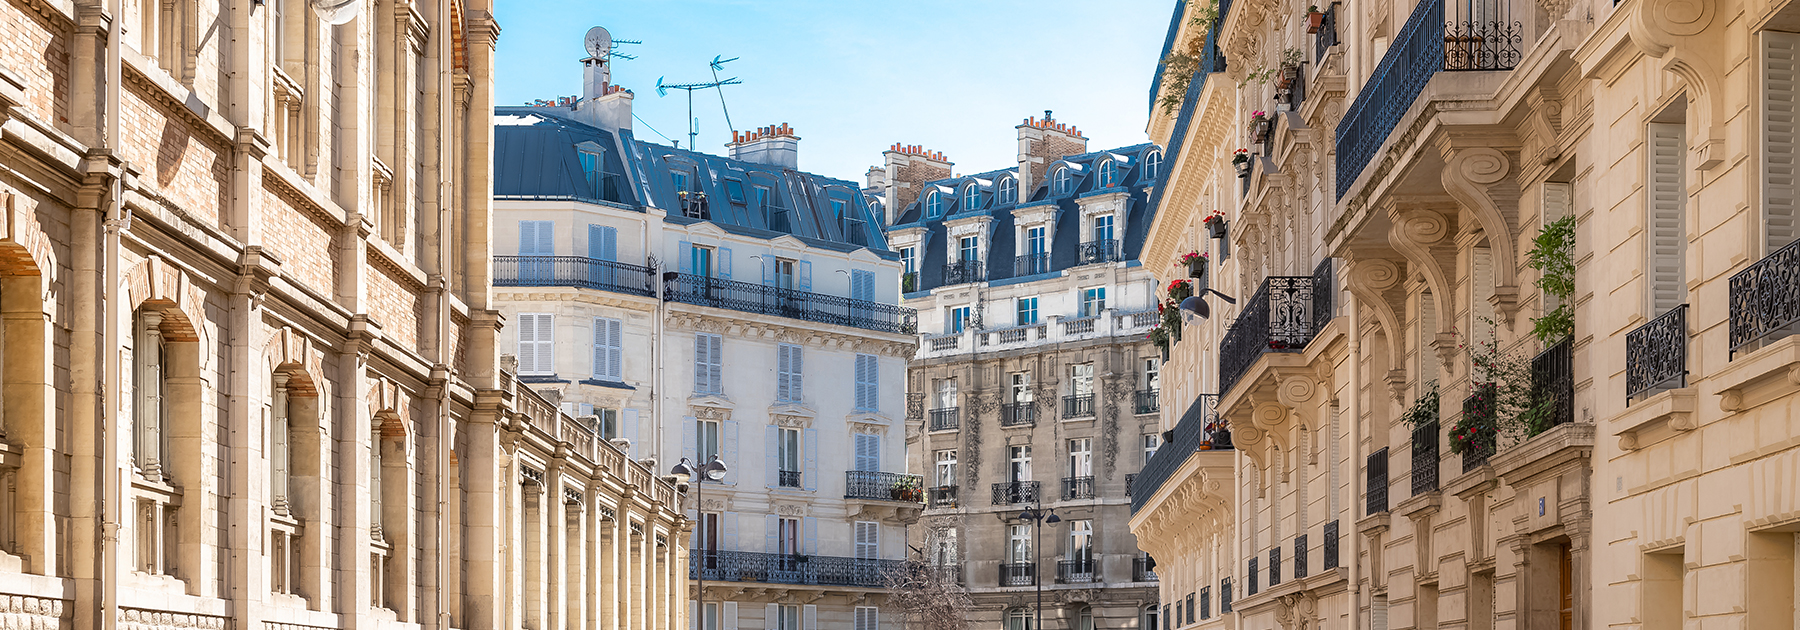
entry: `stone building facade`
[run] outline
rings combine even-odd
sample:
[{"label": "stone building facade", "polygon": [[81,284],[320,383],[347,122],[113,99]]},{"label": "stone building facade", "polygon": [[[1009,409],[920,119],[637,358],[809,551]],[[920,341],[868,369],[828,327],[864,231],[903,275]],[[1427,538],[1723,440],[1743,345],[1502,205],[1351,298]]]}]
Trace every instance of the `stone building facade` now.
[{"label": "stone building facade", "polygon": [[[1021,123],[1019,165],[973,175],[908,182],[871,176],[870,191],[914,190],[917,201],[897,209],[887,232],[907,271],[905,305],[918,310],[920,347],[907,372],[909,469],[924,474],[928,505],[911,542],[944,579],[959,582],[975,603],[971,622],[1019,630],[1035,626],[1041,586],[1043,623],[1050,628],[1135,628],[1155,618],[1154,573],[1125,526],[1130,478],[1157,445],[1158,372],[1163,357],[1144,335],[1158,321],[1153,274],[1139,252],[1153,215],[1145,200],[1163,165],[1161,148],[1147,144],[1090,152],[1078,130],[1047,117]],[[926,154],[948,173],[950,162],[915,147],[898,147],[885,153],[888,174]],[[1044,509],[1042,522],[1021,518],[1033,507]]]},{"label": "stone building facade", "polygon": [[110,3],[0,2],[8,44],[0,47],[0,190],[4,373],[0,446],[0,625],[39,628],[680,628],[687,524],[677,507],[678,489],[521,386],[499,363],[495,342],[507,324],[489,291],[491,62],[498,29],[486,4],[292,1]]}]

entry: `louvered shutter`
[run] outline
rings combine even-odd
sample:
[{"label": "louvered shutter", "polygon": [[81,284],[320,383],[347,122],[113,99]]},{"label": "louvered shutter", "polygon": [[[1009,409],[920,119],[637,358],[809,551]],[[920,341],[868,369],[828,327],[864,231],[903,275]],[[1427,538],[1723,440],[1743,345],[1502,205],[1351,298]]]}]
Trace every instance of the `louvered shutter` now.
[{"label": "louvered shutter", "polygon": [[525,375],[553,373],[553,316],[549,314],[527,314],[519,315],[518,348],[519,373]]},{"label": "louvered shutter", "polygon": [[599,260],[612,261],[617,261],[617,231],[614,227],[595,225],[589,225],[589,257]]},{"label": "louvered shutter", "polygon": [[765,447],[766,485],[771,488],[779,487],[779,466],[778,453],[779,427],[768,424],[765,428]]},{"label": "louvered shutter", "polygon": [[801,346],[789,346],[789,352],[791,356],[790,365],[789,387],[790,399],[796,402],[802,401],[803,395],[803,351]]},{"label": "louvered shutter", "polygon": [[852,270],[851,298],[855,300],[874,301],[874,273],[866,270]]},{"label": "louvered shutter", "polygon": [[737,551],[741,550],[738,544],[738,513],[724,512],[717,516],[720,520],[720,539],[715,546],[719,551]]},{"label": "louvered shutter", "polygon": [[713,263],[714,271],[713,276],[720,279],[729,280],[732,278],[732,249],[725,247],[720,247],[715,250]]},{"label": "louvered shutter", "polygon": [[[722,435],[720,436],[722,456],[727,462],[737,462],[739,453],[739,422],[735,420],[725,420],[721,427]],[[729,476],[722,482],[728,485],[736,485],[736,476]]]},{"label": "louvered shutter", "polygon": [[802,630],[817,630],[817,618],[818,606],[809,604],[803,606],[802,623]]},{"label": "louvered shutter", "polygon": [[819,445],[816,429],[807,428],[802,433],[801,447],[804,458],[802,476],[802,483],[807,491],[816,491],[819,474],[818,467],[818,451]]},{"label": "louvered shutter", "polygon": [[682,457],[696,465],[702,465],[706,463],[697,461],[698,437],[697,420],[693,417],[682,417]]},{"label": "louvered shutter", "polygon": [[802,523],[803,529],[803,553],[806,555],[817,555],[819,539],[818,536],[818,521],[816,517],[803,517]]},{"label": "louvered shutter", "polygon": [[722,337],[718,335],[708,335],[709,350],[708,357],[709,361],[708,370],[708,377],[712,393],[722,393]]},{"label": "louvered shutter", "polygon": [[779,627],[779,605],[771,603],[765,605],[765,628],[773,630],[786,630]]},{"label": "louvered shutter", "polygon": [[678,241],[677,253],[676,257],[678,260],[678,271],[682,274],[690,274],[694,273],[692,262],[693,262],[693,246],[691,242],[685,241]]},{"label": "louvered shutter", "polygon": [[710,335],[702,334],[696,334],[695,339],[694,380],[694,392],[699,393],[708,393],[712,391],[710,385],[711,366],[712,362],[710,355],[713,346],[710,341]]},{"label": "louvered shutter", "polygon": [[1762,124],[1763,200],[1766,246],[1766,251],[1771,252],[1794,241],[1796,237],[1796,206],[1800,198],[1800,138],[1796,138],[1800,130],[1800,80],[1800,34],[1766,31],[1761,31],[1763,75],[1762,90],[1763,119]]},{"label": "louvered shutter", "polygon": [[791,363],[791,358],[788,345],[782,344],[777,346],[778,354],[778,366],[776,400],[781,401],[787,401],[792,400],[790,383]]},{"label": "louvered shutter", "polygon": [[877,522],[859,521],[854,523],[855,531],[855,554],[856,559],[870,560],[879,558],[879,526]]},{"label": "louvered shutter", "polygon": [[778,539],[780,523],[779,517],[774,514],[765,514],[765,545],[764,552],[770,554],[775,554],[779,553],[779,543]]},{"label": "louvered shutter", "polygon": [[622,321],[605,318],[594,318],[594,339],[593,374],[596,379],[614,381],[622,380],[622,330]]},{"label": "louvered shutter", "polygon": [[878,410],[878,361],[875,355],[857,354],[855,365],[855,398],[857,410],[872,411]]},{"label": "louvered shutter", "polygon": [[1647,317],[1655,317],[1685,302],[1684,268],[1685,244],[1684,227],[1685,191],[1685,151],[1684,124],[1649,124],[1650,171],[1648,184],[1647,248],[1649,256],[1646,267],[1651,311]]},{"label": "louvered shutter", "polygon": [[878,630],[878,609],[873,607],[857,607],[855,611],[855,630]]},{"label": "louvered shutter", "polygon": [[796,262],[798,281],[798,290],[804,292],[810,292],[812,288],[811,262],[803,260]]},{"label": "louvered shutter", "polygon": [[705,630],[700,628],[699,613],[700,609],[698,603],[694,601],[690,601],[689,630]]},{"label": "louvered shutter", "polygon": [[868,434],[855,434],[855,454],[856,470],[863,471],[880,471],[880,436]]},{"label": "louvered shutter", "polygon": [[635,438],[637,433],[638,415],[638,410],[634,409],[625,409],[622,414],[622,425],[621,429],[622,435],[628,442],[635,443]]}]

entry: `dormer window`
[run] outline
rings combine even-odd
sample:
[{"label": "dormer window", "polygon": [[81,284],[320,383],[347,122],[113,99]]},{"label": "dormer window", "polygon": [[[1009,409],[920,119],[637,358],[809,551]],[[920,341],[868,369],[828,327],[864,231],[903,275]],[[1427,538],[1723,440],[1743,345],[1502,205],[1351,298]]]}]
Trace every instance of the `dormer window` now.
[{"label": "dormer window", "polygon": [[941,218],[944,213],[944,202],[941,194],[935,191],[928,194],[926,202],[926,211],[928,219],[932,219]]},{"label": "dormer window", "polygon": [[1141,181],[1150,181],[1156,179],[1160,174],[1160,169],[1162,158],[1160,151],[1152,150],[1145,154],[1143,161],[1143,173]]},{"label": "dormer window", "polygon": [[979,208],[981,196],[979,186],[972,183],[965,187],[962,196],[962,207],[965,211]]},{"label": "dormer window", "polygon": [[1111,160],[1103,160],[1099,168],[1099,173],[1098,188],[1105,188],[1114,186],[1118,184],[1119,176],[1117,161]]},{"label": "dormer window", "polygon": [[998,186],[998,204],[1012,204],[1017,202],[1017,181],[1009,177],[1000,179]]},{"label": "dormer window", "polygon": [[1071,170],[1065,167],[1057,169],[1052,178],[1052,192],[1057,195],[1067,195],[1073,188],[1073,182]]}]

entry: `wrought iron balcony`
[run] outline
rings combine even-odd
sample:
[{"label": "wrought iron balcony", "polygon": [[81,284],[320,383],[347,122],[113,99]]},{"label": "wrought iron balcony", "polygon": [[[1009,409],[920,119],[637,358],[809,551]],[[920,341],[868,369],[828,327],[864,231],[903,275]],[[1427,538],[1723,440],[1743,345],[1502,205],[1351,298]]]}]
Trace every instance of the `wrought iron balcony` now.
[{"label": "wrought iron balcony", "polygon": [[655,290],[650,267],[577,256],[494,256],[494,286],[517,287],[568,287],[593,289],[644,296],[654,296]]},{"label": "wrought iron balcony", "polygon": [[1158,492],[1160,487],[1204,443],[1211,449],[1231,449],[1229,432],[1214,430],[1213,426],[1218,420],[1215,410],[1217,394],[1201,394],[1190,404],[1173,430],[1173,440],[1161,444],[1141,471],[1127,482],[1133,515]]},{"label": "wrought iron balcony", "polygon": [[1062,495],[1065,500],[1090,499],[1095,496],[1095,478],[1091,475],[1087,476],[1066,477],[1062,479]]},{"label": "wrought iron balcony", "polygon": [[1158,577],[1154,570],[1154,560],[1148,556],[1133,557],[1132,573],[1134,582],[1145,582],[1158,581]]},{"label": "wrought iron balcony", "polygon": [[888,304],[763,285],[682,273],[665,273],[664,300],[681,303],[894,333],[917,334],[917,316],[913,309]]},{"label": "wrought iron balcony", "polygon": [[1371,515],[1388,511],[1388,449],[1384,447],[1368,456],[1366,467],[1367,476],[1366,495],[1366,514]]},{"label": "wrought iron balcony", "polygon": [[801,488],[801,471],[778,470],[778,481],[780,486],[786,488]]},{"label": "wrought iron balcony", "polygon": [[1050,256],[1048,252],[1022,255],[1015,257],[1014,277],[1020,277],[1041,274],[1051,271]]},{"label": "wrought iron balcony", "polygon": [[903,561],[812,555],[773,554],[752,552],[695,550],[690,556],[689,578],[715,581],[810,585],[849,586],[881,588],[886,586],[890,575],[905,570]]},{"label": "wrought iron balcony", "polygon": [[1100,581],[1098,563],[1089,557],[1082,559],[1058,561],[1056,581],[1061,584],[1092,583]]},{"label": "wrought iron balcony", "polygon": [[1268,584],[1271,588],[1280,584],[1282,580],[1281,566],[1282,550],[1281,546],[1274,546],[1269,551],[1268,565],[1269,577]]},{"label": "wrought iron balcony", "polygon": [[1471,438],[1456,436],[1457,440],[1473,440],[1462,450],[1463,472],[1467,473],[1483,465],[1497,451],[1498,435],[1494,423],[1497,412],[1497,386],[1492,383],[1480,383],[1473,386],[1473,392],[1463,400],[1463,414],[1465,418],[1473,418],[1475,422],[1464,422],[1473,426],[1486,427]]},{"label": "wrought iron balcony", "polygon": [[1414,428],[1411,435],[1412,453],[1411,485],[1412,495],[1416,496],[1438,490],[1439,486],[1440,442],[1440,423],[1434,420]]},{"label": "wrought iron balcony", "polygon": [[963,584],[963,567],[959,564],[952,564],[948,565],[937,565],[931,566],[928,570],[932,571],[939,582],[945,584],[954,584],[959,585]]},{"label": "wrought iron balcony", "polygon": [[1094,402],[1094,395],[1090,394],[1083,395],[1063,396],[1063,418],[1070,418],[1091,417],[1095,415]]},{"label": "wrought iron balcony", "polygon": [[1030,401],[1003,403],[1000,425],[1004,427],[1025,426],[1031,426],[1035,424],[1035,410],[1034,403]]},{"label": "wrought iron balcony", "polygon": [[942,269],[943,273],[942,284],[946,286],[969,283],[984,282],[986,278],[982,262],[977,260],[965,260],[945,264]]},{"label": "wrought iron balcony", "polygon": [[[1532,359],[1533,385],[1539,394],[1550,399],[1551,411],[1543,426],[1534,428],[1534,433],[1574,421],[1573,406],[1573,338],[1567,338],[1547,348]],[[1684,358],[1686,346],[1683,342],[1680,346]],[[1628,354],[1631,346],[1629,335],[1627,340]],[[1685,361],[1682,360],[1683,370],[1685,375]],[[1685,311],[1685,305],[1679,309]],[[1685,334],[1685,325],[1681,328]]]},{"label": "wrought iron balcony", "polygon": [[1218,348],[1221,395],[1227,393],[1265,352],[1301,352],[1332,316],[1334,291],[1332,260],[1328,258],[1318,266],[1313,276],[1273,276],[1266,278],[1227,330]]},{"label": "wrought iron balcony", "polygon": [[992,505],[1007,505],[1038,502],[1039,493],[1039,484],[1035,481],[1012,481],[992,484]]},{"label": "wrought iron balcony", "polygon": [[958,506],[958,486],[951,485],[949,486],[937,486],[930,488],[928,494],[929,506],[933,508],[953,508]]},{"label": "wrought iron balcony", "polygon": [[1160,408],[1159,403],[1159,391],[1155,389],[1148,389],[1146,390],[1136,390],[1134,398],[1134,409],[1136,414],[1146,414],[1158,412]]},{"label": "wrought iron balcony", "polygon": [[1732,356],[1758,342],[1792,335],[1800,322],[1800,239],[1771,253],[1729,279],[1729,340]]},{"label": "wrought iron balcony", "polygon": [[1686,318],[1689,305],[1683,304],[1644,324],[1629,333],[1626,340],[1626,390],[1628,402],[1664,389],[1685,387],[1687,378],[1687,352],[1689,335]]},{"label": "wrought iron balcony", "polygon": [[1331,47],[1339,43],[1336,22],[1338,4],[1332,3],[1325,10],[1321,25],[1315,36],[1315,61],[1321,61]]},{"label": "wrought iron balcony", "polygon": [[897,501],[912,503],[923,503],[922,476],[888,472],[851,470],[846,472],[846,499]]},{"label": "wrought iron balcony", "polygon": [[1256,595],[1259,591],[1259,580],[1260,574],[1258,565],[1259,563],[1259,558],[1255,557],[1248,558],[1246,576],[1248,579],[1247,589],[1246,593],[1251,596]]},{"label": "wrought iron balcony", "polygon": [[[1522,46],[1524,31],[1523,23],[1501,19],[1451,21],[1445,24],[1444,41],[1444,71],[1498,71],[1515,69],[1523,56]],[[1509,3],[1502,3],[1503,8]]]},{"label": "wrought iron balcony", "polygon": [[1131,498],[1133,493],[1133,487],[1135,484],[1137,473],[1128,473],[1125,477],[1125,489],[1127,498]]},{"label": "wrought iron balcony", "polygon": [[1294,548],[1294,575],[1295,579],[1304,579],[1309,575],[1308,564],[1308,534],[1301,534],[1295,537]]},{"label": "wrought iron balcony", "polygon": [[1115,262],[1121,259],[1118,239],[1102,239],[1081,243],[1078,254],[1078,263],[1083,265]]},{"label": "wrought iron balcony", "polygon": [[1340,523],[1337,519],[1326,523],[1323,527],[1322,554],[1323,558],[1322,565],[1323,570],[1332,570],[1339,567],[1339,549]]},{"label": "wrought iron balcony", "polygon": [[998,586],[1004,587],[1015,586],[1033,586],[1037,583],[1036,578],[1035,563],[1029,562],[1020,562],[1018,563],[1004,563],[999,565]]},{"label": "wrought iron balcony", "polygon": [[1220,614],[1229,613],[1233,611],[1233,596],[1231,586],[1231,578],[1227,577],[1221,580],[1220,595]]},{"label": "wrought iron balcony", "polygon": [[929,410],[930,431],[957,430],[960,425],[960,407],[951,407]]}]

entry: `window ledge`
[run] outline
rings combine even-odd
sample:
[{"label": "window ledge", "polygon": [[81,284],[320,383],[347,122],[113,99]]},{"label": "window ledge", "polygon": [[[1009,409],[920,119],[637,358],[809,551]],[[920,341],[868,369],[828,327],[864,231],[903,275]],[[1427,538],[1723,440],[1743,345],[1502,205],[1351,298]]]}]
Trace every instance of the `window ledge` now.
[{"label": "window ledge", "polygon": [[567,380],[558,378],[555,374],[544,374],[540,375],[520,375],[515,378],[519,382],[531,384],[566,384],[572,382]]},{"label": "window ledge", "polygon": [[636,390],[636,387],[625,383],[621,381],[613,381],[594,379],[591,378],[578,381],[578,384],[618,389],[632,390]]},{"label": "window ledge", "polygon": [[1614,425],[1622,427],[1613,434],[1618,437],[1620,450],[1635,451],[1643,446],[1698,428],[1695,415],[1697,394],[1694,387],[1667,390],[1657,393],[1631,408],[1615,420]]},{"label": "window ledge", "polygon": [[180,506],[182,494],[181,489],[170,484],[149,480],[137,473],[133,473],[131,477],[132,488],[142,495],[147,495],[176,507]]}]

